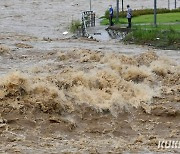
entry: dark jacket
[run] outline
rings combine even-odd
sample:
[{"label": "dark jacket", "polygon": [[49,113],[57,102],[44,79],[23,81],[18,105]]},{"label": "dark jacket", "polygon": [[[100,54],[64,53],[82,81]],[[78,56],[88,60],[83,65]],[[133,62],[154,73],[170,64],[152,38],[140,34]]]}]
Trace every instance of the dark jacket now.
[{"label": "dark jacket", "polygon": [[109,15],[112,16],[113,16],[113,8],[111,8],[113,7],[109,8]]}]

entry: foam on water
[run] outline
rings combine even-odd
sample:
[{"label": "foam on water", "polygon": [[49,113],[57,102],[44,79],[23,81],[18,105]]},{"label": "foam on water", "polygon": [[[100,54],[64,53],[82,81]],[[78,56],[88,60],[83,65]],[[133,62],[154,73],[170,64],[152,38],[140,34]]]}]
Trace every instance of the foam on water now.
[{"label": "foam on water", "polygon": [[[43,68],[40,73],[33,71],[26,74],[19,72],[10,73],[1,78],[0,83],[0,101],[18,108],[24,103],[31,103],[36,107],[40,107],[43,112],[59,112],[67,110],[68,111],[73,110],[74,105],[86,104],[99,111],[109,110],[113,115],[133,107],[143,107],[144,105],[148,106],[147,111],[148,113],[154,97],[160,97],[167,94],[172,91],[178,96],[179,90],[180,77],[179,67],[176,63],[161,57],[161,58],[153,52],[148,52],[134,56],[129,56],[116,53],[103,53],[95,51],[86,50],[80,49],[82,50],[75,50],[67,52],[58,52],[56,58],[57,63],[65,65],[64,67],[54,70],[54,73],[51,67],[51,72],[45,75],[41,75]],[[45,65],[44,68],[48,68]]]}]

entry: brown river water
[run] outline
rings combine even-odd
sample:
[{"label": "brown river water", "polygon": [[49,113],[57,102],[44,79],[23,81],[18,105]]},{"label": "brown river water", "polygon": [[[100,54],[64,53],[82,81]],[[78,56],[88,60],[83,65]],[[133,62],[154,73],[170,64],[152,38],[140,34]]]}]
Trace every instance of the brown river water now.
[{"label": "brown river water", "polygon": [[[116,40],[100,41],[82,38],[74,39],[71,38],[72,34],[63,35],[63,31],[68,31],[68,27],[72,19],[81,19],[81,12],[86,10],[89,6],[89,1],[85,3],[83,0],[27,0],[1,0],[0,5],[0,138],[0,153],[103,153],[180,153],[179,148],[158,148],[159,141],[165,140],[180,141],[180,126],[179,122],[180,116],[180,51],[154,49],[146,46],[126,45]],[[92,0],[92,8],[96,11],[97,17],[101,16],[110,3],[115,5],[115,1],[100,1]],[[154,3],[147,0],[142,1],[138,0],[134,1],[130,0],[129,3],[133,8],[150,8]],[[163,0],[158,0],[158,7],[167,7]]]}]

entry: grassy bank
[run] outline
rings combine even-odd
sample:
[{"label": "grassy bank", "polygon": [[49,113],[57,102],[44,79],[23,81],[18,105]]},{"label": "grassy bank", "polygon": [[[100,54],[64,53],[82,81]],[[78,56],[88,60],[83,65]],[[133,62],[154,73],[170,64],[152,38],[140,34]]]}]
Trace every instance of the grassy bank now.
[{"label": "grassy bank", "polygon": [[132,43],[144,45],[148,45],[163,49],[170,49],[179,50],[180,48],[180,32],[174,30],[170,28],[171,29],[166,29],[166,30],[158,28],[144,29],[138,28],[136,28],[132,30],[132,32],[125,36],[124,41],[128,43]]},{"label": "grassy bank", "polygon": [[145,25],[143,25],[137,24],[133,26],[136,30],[136,28],[142,29],[149,30],[155,29],[160,30],[167,30],[171,29],[175,31],[179,31],[180,33],[180,24],[174,24],[176,23],[169,24],[171,23],[167,24],[165,24],[161,23],[163,24],[158,24],[157,27],[154,27],[153,24]]},{"label": "grassy bank", "polygon": [[[144,45],[150,45],[158,48],[167,49],[175,49],[179,50],[180,48],[180,12],[171,11],[167,13],[168,10],[161,10],[157,15],[157,27],[153,27],[154,18],[154,14],[153,16],[152,10],[141,10],[140,12],[136,11],[136,13],[135,18],[133,15],[132,22],[132,32],[131,32],[125,37],[124,41],[128,43],[132,43]],[[127,20],[125,16],[126,15],[121,15],[118,22],[114,17],[113,22],[120,27],[126,27],[127,25]],[[105,18],[103,18],[101,22],[101,24],[105,25],[109,25],[109,19]]]},{"label": "grassy bank", "polygon": [[[180,12],[175,12],[177,13],[170,13],[158,14],[157,17],[157,23],[160,25],[162,25],[161,28],[165,27],[169,27],[169,25],[170,25],[172,29],[177,30],[179,30],[180,32]],[[134,17],[132,19],[132,24],[136,25],[139,24],[147,24],[151,25],[153,22],[154,16],[151,14],[147,15],[145,15]],[[119,18],[119,20],[117,23],[116,19],[113,19],[114,23],[118,25],[125,24],[127,24],[127,19],[125,18]],[[101,22],[102,25],[108,25],[109,23],[109,19],[105,18],[103,18]]]},{"label": "grassy bank", "polygon": [[[157,14],[157,22],[160,23],[170,23],[175,22],[173,23],[178,22],[180,22],[180,12],[176,13],[171,13]],[[134,23],[153,23],[154,15],[150,14],[152,15],[144,15],[136,17],[135,17],[132,19]]]}]

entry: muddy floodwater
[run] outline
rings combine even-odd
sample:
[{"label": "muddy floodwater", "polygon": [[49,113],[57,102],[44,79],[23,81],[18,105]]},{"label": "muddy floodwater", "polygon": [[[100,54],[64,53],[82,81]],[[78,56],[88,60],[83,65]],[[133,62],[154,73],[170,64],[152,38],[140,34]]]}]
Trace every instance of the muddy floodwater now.
[{"label": "muddy floodwater", "polygon": [[[69,31],[68,27],[73,19],[81,19],[81,12],[89,9],[89,3],[82,0],[1,0],[0,3],[0,153],[35,153],[39,154],[50,153],[103,153],[180,153],[180,147],[173,148],[163,145],[158,147],[160,141],[180,141],[180,51],[166,50],[161,50],[146,46],[126,45],[119,41],[114,39],[104,40],[94,40],[86,38],[73,38]],[[115,6],[116,1],[92,1],[92,7],[96,13],[98,19],[111,2]],[[152,8],[153,2],[146,0],[142,1],[138,0],[135,1],[129,0],[129,4],[135,9],[142,8]],[[163,0],[158,0],[158,7],[167,7]],[[68,31],[68,35],[63,35],[63,31]]]}]

